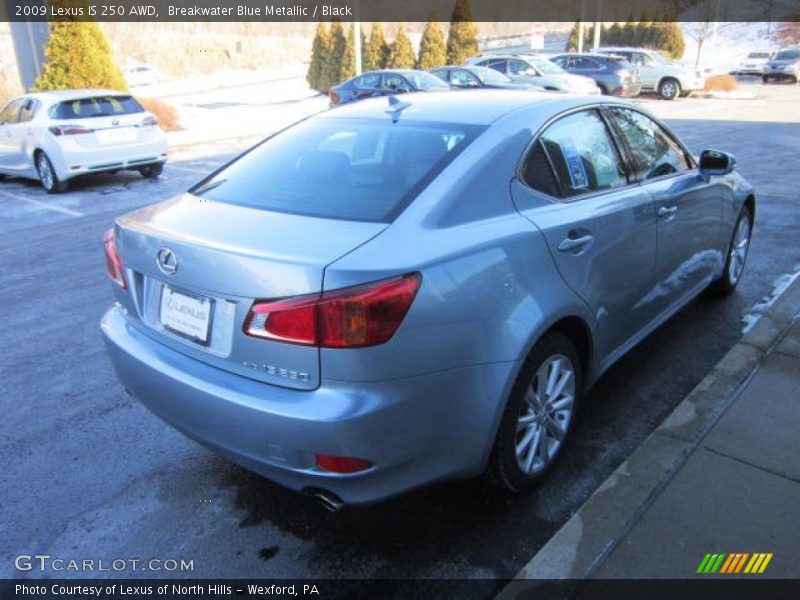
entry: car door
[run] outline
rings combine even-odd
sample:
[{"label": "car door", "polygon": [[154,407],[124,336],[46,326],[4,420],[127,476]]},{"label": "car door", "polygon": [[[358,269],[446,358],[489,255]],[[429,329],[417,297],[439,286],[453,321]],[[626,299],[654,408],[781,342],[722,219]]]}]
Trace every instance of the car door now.
[{"label": "car door", "polygon": [[627,147],[636,179],[655,201],[657,218],[658,246],[655,287],[641,301],[653,305],[659,313],[671,310],[699,292],[719,273],[724,262],[725,235],[722,229],[723,200],[732,192],[719,180],[705,182],[699,175],[692,158],[668,130],[645,114],[628,107],[610,107],[608,112]]},{"label": "car door", "polygon": [[39,107],[40,102],[33,98],[28,98],[23,100],[20,108],[18,122],[9,126],[12,134],[11,138],[14,149],[13,156],[13,167],[16,172],[32,171],[33,167],[32,163],[28,159],[28,149],[31,147],[32,139],[35,134],[33,123],[33,119]]},{"label": "car door", "polygon": [[599,110],[588,109],[566,115],[549,125],[530,148],[524,160],[519,179],[512,187],[516,206],[544,235],[555,263],[565,281],[586,303],[596,319],[598,357],[607,357],[640,331],[655,316],[639,300],[652,288],[656,261],[656,222],[653,198],[630,179],[627,164]]},{"label": "car door", "polygon": [[7,172],[13,173],[18,171],[21,157],[20,141],[18,138],[18,132],[17,128],[19,121],[20,111],[26,100],[25,98],[18,98],[8,103],[0,113],[0,168]]},{"label": "car door", "polygon": [[632,52],[632,62],[637,68],[642,86],[648,89],[656,89],[658,83],[659,75],[655,62],[648,54],[640,52]]}]

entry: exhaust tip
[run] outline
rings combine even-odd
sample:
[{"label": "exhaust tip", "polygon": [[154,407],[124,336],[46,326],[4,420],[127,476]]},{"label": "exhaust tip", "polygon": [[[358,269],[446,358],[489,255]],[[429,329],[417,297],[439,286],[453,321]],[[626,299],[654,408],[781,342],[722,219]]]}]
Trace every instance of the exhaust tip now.
[{"label": "exhaust tip", "polygon": [[333,513],[339,512],[346,505],[337,495],[329,491],[319,488],[306,488],[302,491],[307,495],[314,497],[325,509]]}]

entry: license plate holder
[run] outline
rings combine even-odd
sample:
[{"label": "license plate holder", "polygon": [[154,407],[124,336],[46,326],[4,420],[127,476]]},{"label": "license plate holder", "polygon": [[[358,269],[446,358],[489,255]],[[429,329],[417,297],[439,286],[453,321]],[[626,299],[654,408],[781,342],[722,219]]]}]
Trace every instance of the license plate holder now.
[{"label": "license plate holder", "polygon": [[159,322],[165,330],[203,346],[209,346],[214,300],[208,297],[175,289],[165,283],[162,288],[159,312]]}]

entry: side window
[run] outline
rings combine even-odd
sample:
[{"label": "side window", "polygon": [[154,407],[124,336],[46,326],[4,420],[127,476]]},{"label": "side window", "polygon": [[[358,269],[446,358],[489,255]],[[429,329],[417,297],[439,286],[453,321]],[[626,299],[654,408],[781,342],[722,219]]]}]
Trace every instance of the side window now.
[{"label": "side window", "polygon": [[18,99],[7,104],[0,114],[0,123],[14,124],[18,122],[20,109],[25,99]]},{"label": "side window", "polygon": [[574,60],[574,69],[579,70],[592,70],[597,68],[596,64],[591,60],[584,57],[576,57]]},{"label": "side window", "polygon": [[404,88],[408,89],[410,87],[403,77],[396,74],[390,74],[392,73],[384,75],[383,83],[381,87],[384,89],[396,90],[400,88]]},{"label": "side window", "polygon": [[31,121],[37,110],[39,105],[39,102],[29,97],[23,104],[19,114],[19,122],[26,122]]},{"label": "side window", "polygon": [[549,60],[553,61],[552,62],[565,69],[567,68],[567,57],[561,56],[553,58]]},{"label": "side window", "polygon": [[614,120],[621,132],[631,151],[635,171],[637,179],[648,179],[681,172],[689,169],[690,165],[685,154],[681,148],[668,133],[655,122],[643,114],[629,109],[615,108],[611,111]]},{"label": "side window", "polygon": [[501,73],[507,73],[507,67],[506,62],[508,61],[502,60],[491,60],[486,62],[482,65],[495,70]]},{"label": "side window", "polygon": [[449,70],[443,69],[438,69],[440,70],[435,70],[431,71],[431,73],[446,82],[450,82],[450,74]]},{"label": "side window", "polygon": [[468,71],[460,69],[451,71],[451,83],[454,85],[466,87],[479,87],[480,83],[474,75]]},{"label": "side window", "polygon": [[379,86],[381,75],[378,73],[369,73],[371,74],[366,74],[359,78],[355,80],[355,87],[363,89],[369,89],[378,88]]},{"label": "side window", "polygon": [[508,61],[508,73],[515,75],[525,75],[527,71],[532,69],[528,64],[523,61],[514,59]]},{"label": "side window", "polygon": [[[547,128],[527,156],[523,171],[524,180],[534,188],[549,194],[564,197],[570,197],[593,191],[604,190],[626,185],[627,180],[622,163],[604,122],[596,111],[588,110],[564,117]],[[555,180],[558,193],[552,194]],[[546,173],[552,167],[552,173]]]}]

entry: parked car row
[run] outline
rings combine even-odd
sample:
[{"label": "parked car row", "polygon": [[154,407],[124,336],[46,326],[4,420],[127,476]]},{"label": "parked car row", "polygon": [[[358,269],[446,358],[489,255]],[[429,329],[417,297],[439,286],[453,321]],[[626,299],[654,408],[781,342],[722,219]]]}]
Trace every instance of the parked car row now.
[{"label": "parked car row", "polygon": [[629,47],[603,47],[594,52],[546,55],[518,54],[483,54],[467,60],[465,64],[438,67],[428,71],[434,78],[424,76],[422,71],[406,70],[392,70],[374,71],[360,75],[334,87],[329,92],[331,107],[369,97],[417,91],[430,91],[448,89],[479,89],[483,88],[543,90],[565,92],[583,95],[611,95],[623,97],[635,97],[644,92],[656,93],[664,99],[671,100],[704,88],[705,79],[702,73],[666,58],[655,50]]}]

